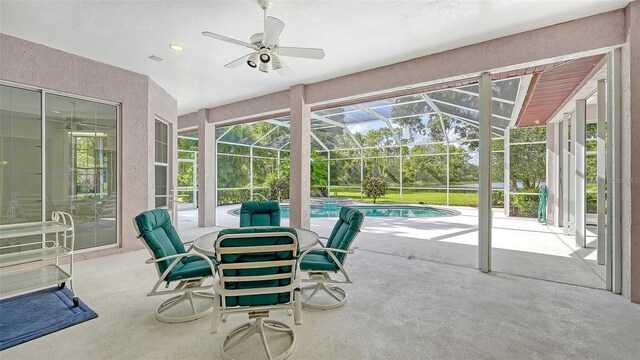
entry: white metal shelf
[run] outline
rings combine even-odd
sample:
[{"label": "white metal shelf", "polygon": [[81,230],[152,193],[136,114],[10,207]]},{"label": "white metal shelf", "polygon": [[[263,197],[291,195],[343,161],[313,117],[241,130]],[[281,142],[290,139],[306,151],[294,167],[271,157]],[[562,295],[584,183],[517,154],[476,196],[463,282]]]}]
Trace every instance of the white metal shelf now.
[{"label": "white metal shelf", "polygon": [[12,272],[0,273],[0,298],[4,298],[18,295],[65,282],[71,279],[71,275],[55,264],[46,266]]},{"label": "white metal shelf", "polygon": [[64,256],[68,256],[72,254],[72,250],[65,246],[55,246],[46,248],[33,250],[16,252],[0,255],[0,268],[2,267],[42,260],[51,259]]},{"label": "white metal shelf", "polygon": [[[79,301],[74,290],[72,277],[73,271],[73,254],[75,234],[73,218],[68,213],[53,211],[51,217],[51,221],[36,222],[4,225],[0,225],[0,240],[9,240],[0,244],[0,250],[9,252],[0,255],[0,299],[11,297],[55,285],[64,286],[69,282],[69,287],[73,295],[73,305],[78,307]],[[44,235],[41,241],[22,244],[15,244],[11,239],[28,236],[55,234],[55,238],[45,240]],[[68,271],[63,270],[58,264],[60,257],[69,257]],[[11,271],[11,267],[19,264],[32,263],[38,266]],[[36,245],[40,248],[20,251],[22,247],[31,247]],[[55,259],[55,264],[48,264],[41,261]],[[40,260],[40,264],[34,263]]]},{"label": "white metal shelf", "polygon": [[55,221],[45,221],[43,222],[36,222],[4,225],[0,226],[0,239],[4,239],[34,235],[63,232],[73,230],[72,226]]}]

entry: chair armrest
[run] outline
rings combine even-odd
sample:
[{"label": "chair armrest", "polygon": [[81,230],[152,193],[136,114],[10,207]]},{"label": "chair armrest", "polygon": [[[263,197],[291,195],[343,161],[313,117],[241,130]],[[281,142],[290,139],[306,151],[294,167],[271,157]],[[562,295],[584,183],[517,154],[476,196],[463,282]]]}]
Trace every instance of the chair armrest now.
[{"label": "chair armrest", "polygon": [[341,268],[342,268],[342,264],[332,252],[348,254],[353,254],[354,252],[352,249],[346,250],[322,247],[316,247],[307,250],[302,253],[298,258],[298,264],[300,264],[302,260],[310,251],[315,250],[321,250],[326,252],[337,265]]},{"label": "chair armrest", "polygon": [[310,251],[315,250],[321,250],[330,253],[334,252],[339,253],[349,254],[353,254],[354,252],[352,249],[346,250],[332,248],[322,247],[313,247],[303,252],[299,257],[299,259],[301,259],[309,253]]},{"label": "chair armrest", "polygon": [[148,259],[145,263],[150,264],[172,259],[180,259],[189,255],[191,255],[188,253],[181,253],[183,254],[179,254],[171,255],[164,257],[156,259],[152,258]]},{"label": "chair armrest", "polygon": [[[151,264],[156,263],[162,261],[173,259],[175,259],[165,272],[166,273],[170,272],[170,271],[175,265],[178,262],[183,258],[193,256],[201,257],[203,259],[207,262],[212,271],[212,275],[216,274],[215,267],[213,263],[210,258],[202,254],[193,252],[188,252],[186,253],[172,255],[157,259],[150,258],[144,263]],[[163,279],[165,275],[167,274],[163,274]]]}]

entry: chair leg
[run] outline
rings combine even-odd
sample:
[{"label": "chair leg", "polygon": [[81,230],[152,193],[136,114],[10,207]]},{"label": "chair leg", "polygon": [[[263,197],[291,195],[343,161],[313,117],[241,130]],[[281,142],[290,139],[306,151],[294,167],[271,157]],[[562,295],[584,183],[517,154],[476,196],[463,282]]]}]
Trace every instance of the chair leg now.
[{"label": "chair leg", "polygon": [[[194,298],[205,299],[209,302],[212,300],[212,294],[203,292],[187,291],[185,293],[172,297],[159,305],[156,309],[155,316],[157,320],[167,323],[179,323],[186,322],[198,319],[210,314],[213,310],[213,305],[207,305],[204,309],[199,311],[195,305]],[[186,315],[170,315],[166,312],[184,301],[188,301],[190,306],[190,313]]]},{"label": "chair leg", "polygon": [[[302,292],[313,289],[312,293],[302,301],[302,307],[307,309],[324,310],[334,309],[343,306],[347,301],[347,293],[341,288],[333,285],[329,285],[324,283],[317,283],[312,285],[306,286],[301,288]],[[311,301],[319,292],[323,292],[329,295],[336,302],[327,304],[322,304],[315,302],[315,303]]]},{"label": "chair leg", "polygon": [[[241,344],[251,337],[256,334],[260,336],[264,349],[268,359],[285,359],[289,357],[295,348],[297,341],[295,333],[291,327],[284,323],[279,321],[268,319],[259,318],[252,322],[246,323],[232,330],[223,341],[221,347],[221,354],[224,359],[234,359],[226,352]],[[274,357],[271,353],[266,336],[267,331],[283,332],[288,334],[291,338],[291,345],[283,352]]]},{"label": "chair leg", "polygon": [[217,334],[219,329],[220,322],[222,318],[221,314],[221,296],[215,293],[214,297],[213,314],[212,313],[211,328],[210,333],[213,334]]},{"label": "chair leg", "polygon": [[301,300],[301,292],[299,291],[294,291],[294,323],[297,325],[302,325],[301,310],[302,305]]}]

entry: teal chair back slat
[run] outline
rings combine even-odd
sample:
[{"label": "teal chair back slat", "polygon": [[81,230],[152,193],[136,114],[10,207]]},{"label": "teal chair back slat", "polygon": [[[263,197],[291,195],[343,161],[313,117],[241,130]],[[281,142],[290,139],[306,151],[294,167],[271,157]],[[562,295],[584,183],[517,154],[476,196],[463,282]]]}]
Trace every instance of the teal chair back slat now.
[{"label": "teal chair back slat", "polygon": [[[142,238],[157,259],[173,255],[185,253],[186,251],[182,242],[175,228],[172,224],[168,211],[165,209],[155,209],[150,211],[146,211],[136,216],[135,221]],[[161,274],[169,267],[173,260],[171,259],[159,262],[158,267]],[[175,267],[171,270],[177,270]]]},{"label": "teal chair back slat", "polygon": [[250,201],[242,203],[240,214],[240,227],[259,226],[280,226],[280,207],[278,201]]},{"label": "teal chair back slat", "polygon": [[[361,212],[355,209],[347,207],[341,207],[338,221],[334,227],[325,247],[343,250],[349,249],[352,243],[360,231],[361,228],[364,221],[364,214]],[[333,253],[339,261],[343,264],[345,253]]]},{"label": "teal chair back slat", "polygon": [[[220,232],[215,247],[221,282],[226,290],[232,290],[262,288],[272,287],[276,288],[290,285],[292,280],[295,276],[295,262],[299,252],[296,232],[293,228],[281,227],[246,227],[234,229],[226,229]],[[262,306],[288,303],[292,300],[289,292],[279,292],[275,289],[273,293],[257,295],[225,296],[225,306]],[[281,274],[284,278],[255,281],[227,281],[227,277],[248,277]],[[236,247],[256,247],[259,246],[266,247],[264,252],[250,253],[240,251],[236,252],[230,249]],[[268,266],[270,261],[291,260],[291,265],[281,266]],[[268,247],[276,245],[294,245],[291,250],[269,250]],[[267,262],[266,266],[251,267],[249,263],[259,263]],[[242,264],[242,268],[227,268]],[[252,237],[242,237],[248,234]],[[283,236],[278,236],[279,232]]]}]

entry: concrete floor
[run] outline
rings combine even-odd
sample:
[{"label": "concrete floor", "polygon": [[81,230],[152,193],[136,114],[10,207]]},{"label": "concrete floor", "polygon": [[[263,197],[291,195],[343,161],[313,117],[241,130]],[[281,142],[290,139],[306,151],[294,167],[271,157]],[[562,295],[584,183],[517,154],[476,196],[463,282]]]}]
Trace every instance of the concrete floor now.
[{"label": "concrete floor", "polygon": [[[488,275],[473,269],[361,249],[349,258],[347,267],[355,283],[346,287],[350,297],[344,308],[328,311],[303,311],[303,324],[295,327],[298,343],[292,359],[636,359],[640,351],[640,306],[606,291],[496,273]],[[82,300],[100,314],[98,318],[3,351],[0,355],[1,359],[219,359],[220,340],[234,327],[247,319],[246,315],[233,315],[221,326],[219,335],[209,335],[209,317],[182,324],[164,324],[154,319],[153,310],[163,299],[145,296],[157,278],[153,266],[144,264],[149,254],[144,250],[78,262],[75,269],[77,291]],[[256,358],[254,350],[260,349],[259,340],[254,337],[253,342],[239,350],[244,358]],[[374,241],[375,229],[363,233],[357,241],[362,245]],[[282,312],[271,316],[293,325],[293,318]]]},{"label": "concrete floor", "polygon": [[[487,275],[475,270],[477,258],[477,217],[475,209],[459,208],[460,215],[446,218],[414,219],[367,218],[362,232],[356,241],[357,252],[348,259],[347,268],[355,283],[345,286],[350,300],[343,308],[330,311],[303,311],[303,325],[294,327],[299,341],[292,359],[556,359],[575,358],[598,359],[635,359],[640,351],[640,305],[630,303],[623,297],[595,288],[603,286],[603,268],[595,264],[593,249],[577,249],[558,231],[529,220],[506,219],[497,212],[494,218],[494,273]],[[170,358],[218,359],[221,339],[234,327],[247,320],[246,315],[234,315],[222,324],[218,335],[209,335],[209,317],[182,324],[164,324],[154,319],[153,310],[165,298],[145,296],[157,279],[154,266],[143,264],[149,254],[145,250],[75,263],[76,289],[81,299],[99,314],[99,318],[3,351],[0,359],[146,359]],[[184,240],[191,240],[213,229],[197,227],[196,212],[180,212],[179,232]],[[255,337],[251,343],[237,351],[242,358],[259,358],[261,345]],[[313,219],[312,229],[327,237],[336,219]],[[227,215],[229,207],[219,209],[218,224],[224,227],[236,227],[239,218]],[[272,313],[272,317],[293,324],[293,319],[285,313]],[[548,278],[556,282],[536,280],[532,278]],[[576,283],[583,286],[568,285],[559,282]]]},{"label": "concrete floor", "polygon": [[[493,218],[492,263],[493,271],[601,289],[605,288],[605,267],[597,264],[596,255],[594,229],[590,229],[588,238],[589,248],[580,248],[575,246],[575,240],[571,237],[563,235],[560,228],[539,224],[536,219],[506,218],[502,211],[496,211]],[[477,268],[477,243],[478,239],[477,226],[478,222],[477,209],[466,207],[449,207],[460,212],[458,216],[432,218],[386,218],[366,217],[361,236],[353,245],[362,250],[427,260],[473,268]],[[190,240],[211,230],[204,228],[197,228],[197,211],[183,211],[179,213],[179,228]],[[228,214],[230,210],[237,209],[238,205],[220,206],[217,211],[217,225],[224,227],[238,227],[239,217]],[[327,238],[336,222],[336,218],[312,218],[312,230]],[[282,219],[283,226],[288,224],[288,219]]]}]

